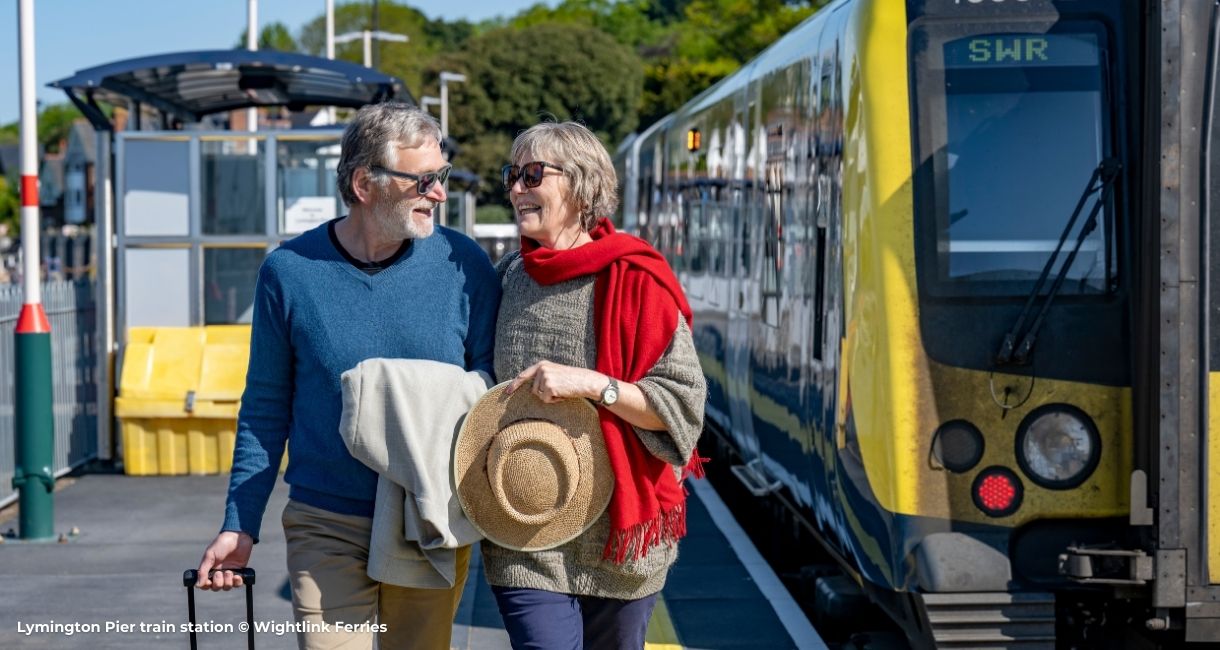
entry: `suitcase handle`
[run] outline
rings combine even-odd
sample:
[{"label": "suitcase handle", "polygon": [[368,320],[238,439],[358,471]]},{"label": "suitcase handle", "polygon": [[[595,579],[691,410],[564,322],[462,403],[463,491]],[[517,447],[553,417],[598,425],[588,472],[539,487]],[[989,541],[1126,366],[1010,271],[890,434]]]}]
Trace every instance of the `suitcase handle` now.
[{"label": "suitcase handle", "polygon": [[[251,585],[255,584],[256,576],[255,569],[248,567],[233,569],[214,569],[209,571],[209,577],[214,573],[218,571],[232,571],[242,577],[245,583]],[[184,572],[183,577],[183,584],[188,587],[192,586],[197,582],[198,574],[197,569],[191,569]]]},{"label": "suitcase handle", "polygon": [[[255,583],[256,575],[255,570],[249,567],[237,569],[230,569],[242,576],[245,585],[247,626],[246,630],[247,634],[248,648],[253,650],[255,630],[253,611],[253,599],[252,588]],[[191,650],[197,650],[196,614],[195,610],[194,587],[198,577],[198,572],[195,568],[183,572],[183,584],[186,588],[188,596],[188,613],[190,625],[189,633]],[[210,570],[209,575],[214,574],[216,570]]]}]

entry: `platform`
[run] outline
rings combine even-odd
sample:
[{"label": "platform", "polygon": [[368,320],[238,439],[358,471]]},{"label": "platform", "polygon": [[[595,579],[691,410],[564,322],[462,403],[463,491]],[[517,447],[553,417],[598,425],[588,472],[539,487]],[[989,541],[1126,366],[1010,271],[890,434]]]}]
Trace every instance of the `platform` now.
[{"label": "platform", "polygon": [[[4,542],[0,548],[0,648],[147,648],[188,647],[186,634],[178,631],[187,618],[181,571],[196,566],[204,545],[213,537],[222,513],[227,477],[134,477],[115,475],[87,475],[64,483],[55,500],[56,531],[81,531],[66,543]],[[649,630],[648,650],[743,648],[825,648],[775,578],[733,524],[725,524],[726,511],[707,483],[699,482],[689,499],[688,536],[682,543],[679,562],[672,571]],[[255,620],[281,624],[292,620],[283,535],[278,516],[287,499],[287,487],[280,481],[269,504],[261,543],[256,545],[251,564],[260,572],[255,592]],[[456,620],[452,645],[465,650],[509,649],[502,622],[476,556]],[[197,592],[198,620],[235,625],[245,620],[242,593]],[[245,634],[219,631],[200,634],[200,647],[239,647]],[[295,636],[267,631],[256,636],[258,648],[296,648]],[[54,632],[31,631],[34,624],[55,624]],[[15,517],[0,521],[0,532],[17,526]]]}]

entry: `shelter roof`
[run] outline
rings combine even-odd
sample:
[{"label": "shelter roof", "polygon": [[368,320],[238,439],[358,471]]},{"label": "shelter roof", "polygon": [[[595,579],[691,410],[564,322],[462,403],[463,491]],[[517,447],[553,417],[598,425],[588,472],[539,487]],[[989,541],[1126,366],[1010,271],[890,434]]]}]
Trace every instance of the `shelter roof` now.
[{"label": "shelter roof", "polygon": [[96,102],[124,105],[130,101],[141,102],[185,123],[196,122],[204,115],[250,107],[285,106],[292,110],[301,110],[310,105],[358,108],[364,105],[392,99],[415,103],[400,79],[353,63],[301,54],[267,50],[230,49],[171,53],[122,60],[79,71],[75,75],[47,84],[65,91],[96,128],[109,129],[110,125]]}]

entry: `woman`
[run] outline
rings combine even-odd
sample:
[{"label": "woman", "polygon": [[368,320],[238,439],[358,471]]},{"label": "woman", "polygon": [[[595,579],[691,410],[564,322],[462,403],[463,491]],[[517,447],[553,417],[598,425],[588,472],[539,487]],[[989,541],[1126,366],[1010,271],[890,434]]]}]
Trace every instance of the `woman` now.
[{"label": "woman", "polygon": [[689,329],[691,314],[685,296],[663,258],[643,240],[616,231],[606,217],[616,209],[616,176],[609,156],[597,138],[583,125],[570,122],[537,124],[516,138],[503,178],[521,235],[522,250],[506,256],[498,266],[504,290],[497,327],[494,368],[500,380],[512,379],[507,391],[531,390],[545,402],[584,397],[596,404],[616,483],[609,507],[593,526],[572,541],[550,550],[523,552],[483,543],[484,567],[515,649],[643,648],[648,620],[668,570],[677,557],[677,541],[685,532],[684,489],[679,485],[685,469],[699,470],[695,446],[701,431],[706,388]]}]

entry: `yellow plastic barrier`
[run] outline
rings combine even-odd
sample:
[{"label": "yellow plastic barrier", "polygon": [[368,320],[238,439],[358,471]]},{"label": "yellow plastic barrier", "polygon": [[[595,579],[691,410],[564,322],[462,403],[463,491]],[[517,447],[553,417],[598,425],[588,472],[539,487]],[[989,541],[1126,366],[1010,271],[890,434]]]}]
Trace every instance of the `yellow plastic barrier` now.
[{"label": "yellow plastic barrier", "polygon": [[250,326],[228,325],[187,328],[135,327],[129,330],[123,360],[115,411],[121,423],[125,472],[132,475],[214,474],[228,472],[231,466],[239,401],[245,385],[250,335]]}]

